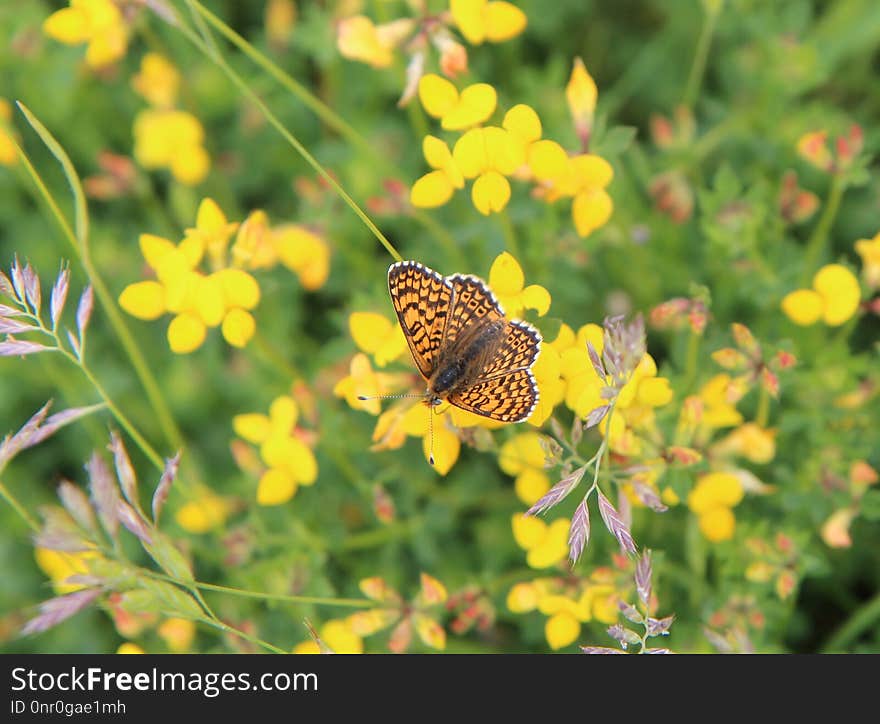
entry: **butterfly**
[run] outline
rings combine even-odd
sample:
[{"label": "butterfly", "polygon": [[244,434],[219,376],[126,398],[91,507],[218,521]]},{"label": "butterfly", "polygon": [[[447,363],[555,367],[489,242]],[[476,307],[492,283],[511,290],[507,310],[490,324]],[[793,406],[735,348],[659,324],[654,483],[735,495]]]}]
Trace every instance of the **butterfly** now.
[{"label": "butterfly", "polygon": [[456,274],[445,277],[416,261],[403,261],[391,265],[388,271],[388,282],[391,299],[414,362],[427,385],[423,401],[432,408],[446,401],[459,408],[500,422],[522,422],[532,414],[540,398],[532,367],[540,352],[541,334],[526,322],[508,320],[494,295],[485,282],[475,276]]}]

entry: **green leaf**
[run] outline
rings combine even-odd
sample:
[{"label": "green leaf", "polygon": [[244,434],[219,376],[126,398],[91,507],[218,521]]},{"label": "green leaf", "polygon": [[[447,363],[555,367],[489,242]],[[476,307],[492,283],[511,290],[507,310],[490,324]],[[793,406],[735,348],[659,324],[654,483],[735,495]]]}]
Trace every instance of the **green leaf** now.
[{"label": "green leaf", "polygon": [[89,231],[89,221],[87,204],[80,179],[68,155],[61,145],[48,130],[20,100],[15,102],[30,125],[40,137],[44,144],[60,163],[62,167],[74,198],[75,214],[75,234],[82,249],[86,248]]},{"label": "green leaf", "polygon": [[635,138],[637,131],[636,127],[626,126],[616,126],[608,130],[595,145],[594,152],[602,156],[620,156],[629,148]]},{"label": "green leaf", "polygon": [[190,583],[194,581],[192,570],[188,562],[168,538],[158,532],[154,535],[153,544],[144,544],[144,548],[165,573],[183,583]]},{"label": "green leaf", "polygon": [[[195,620],[202,619],[204,614],[201,608],[192,596],[176,586],[162,581],[144,577],[140,579],[140,584],[149,594],[153,595],[158,603],[158,607],[162,609],[164,613]],[[147,598],[143,598],[142,603],[147,602]]]}]

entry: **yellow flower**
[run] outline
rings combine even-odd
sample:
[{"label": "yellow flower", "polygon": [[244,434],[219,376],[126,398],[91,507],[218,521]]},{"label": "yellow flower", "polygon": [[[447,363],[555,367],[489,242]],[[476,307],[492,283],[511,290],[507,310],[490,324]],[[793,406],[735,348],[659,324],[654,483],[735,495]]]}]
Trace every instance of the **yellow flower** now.
[{"label": "yellow flower", "polygon": [[375,68],[389,68],[393,61],[393,51],[397,44],[407,36],[414,26],[413,20],[403,19],[377,26],[367,16],[357,15],[340,20],[337,27],[337,43],[341,56],[368,64]]},{"label": "yellow flower", "polygon": [[769,462],[775,457],[776,447],[775,442],[776,430],[763,428],[752,422],[743,424],[713,446],[713,453],[720,455],[737,455],[757,464],[765,464]]},{"label": "yellow flower", "polygon": [[116,653],[119,654],[130,655],[145,654],[144,649],[138,645],[132,642],[122,642],[117,649]]},{"label": "yellow flower", "polygon": [[547,619],[545,626],[545,636],[549,645],[553,650],[557,650],[571,644],[580,636],[581,624],[575,616],[567,611],[561,611]]},{"label": "yellow flower", "polygon": [[508,593],[506,601],[508,609],[515,613],[525,613],[535,610],[537,606],[539,593],[538,589],[532,582],[521,582],[514,585]]},{"label": "yellow flower", "polygon": [[569,159],[564,172],[548,181],[547,200],[551,202],[561,197],[573,197],[572,210],[573,221],[578,234],[584,238],[608,222],[613,211],[613,201],[605,189],[613,178],[613,169],[606,160],[594,154],[582,154]]},{"label": "yellow flower", "polygon": [[235,241],[231,248],[231,254],[234,265],[239,268],[256,269],[268,269],[274,267],[278,261],[278,257],[268,216],[264,211],[259,209],[251,212],[245,220],[239,226]]},{"label": "yellow flower", "polygon": [[414,206],[422,208],[433,208],[445,204],[451,197],[455,189],[460,189],[464,187],[464,179],[454,160],[448,145],[440,139],[428,134],[423,141],[423,154],[429,166],[435,170],[421,177],[414,183],[410,195],[410,201]]},{"label": "yellow flower", "polygon": [[446,130],[462,130],[484,122],[493,114],[497,103],[497,95],[495,89],[490,85],[483,83],[474,84],[467,87],[460,93],[450,81],[436,74],[425,74],[419,81],[418,92],[421,103],[430,116],[441,119],[441,127]]},{"label": "yellow flower", "polygon": [[796,146],[798,154],[812,165],[824,171],[829,171],[833,165],[833,159],[830,151],[827,145],[827,132],[823,130],[803,134],[797,142]]},{"label": "yellow flower", "polygon": [[535,284],[525,287],[525,279],[521,266],[513,256],[507,252],[502,252],[493,262],[489,275],[489,284],[509,318],[520,318],[525,309],[534,309],[540,317],[545,315],[549,309],[551,302],[551,297],[546,288]]},{"label": "yellow flower", "polygon": [[233,417],[233,427],[237,435],[249,442],[260,446],[260,455],[267,468],[259,482],[256,495],[258,504],[266,506],[278,505],[288,502],[295,494],[300,485],[311,485],[315,482],[318,472],[317,462],[311,450],[296,434],[296,424],[300,410],[291,396],[280,396],[271,403],[268,416],[259,413],[241,414]]},{"label": "yellow flower", "polygon": [[11,106],[5,98],[0,97],[0,165],[13,166],[17,161],[17,152],[15,146],[15,141],[16,137],[11,125],[12,111]]},{"label": "yellow flower", "polygon": [[574,63],[570,78],[566,88],[566,96],[570,112],[579,136],[583,138],[587,137],[591,127],[597,101],[598,92],[596,84],[586,68],[581,57],[576,57]]},{"label": "yellow flower", "polygon": [[64,582],[71,576],[89,574],[89,561],[100,558],[98,553],[91,551],[75,552],[65,552],[36,547],[34,551],[36,563],[51,580],[55,593],[60,595],[79,590],[86,587],[82,584]]},{"label": "yellow flower", "polygon": [[842,508],[835,511],[825,522],[822,526],[820,534],[823,540],[829,547],[836,548],[847,548],[852,546],[852,539],[850,533],[850,526],[858,514],[857,508]]},{"label": "yellow flower", "polygon": [[541,427],[551,416],[556,405],[562,402],[565,396],[565,382],[561,376],[561,362],[560,355],[554,347],[542,343],[541,351],[532,368],[539,391],[539,399],[534,411],[528,419],[528,423],[536,427]]},{"label": "yellow flower", "polygon": [[236,269],[223,269],[206,277],[195,269],[202,257],[206,237],[201,236],[191,229],[186,239],[176,246],[167,239],[148,234],[141,234],[140,243],[143,256],[156,273],[158,281],[148,280],[127,285],[119,297],[120,306],[131,315],[141,319],[153,320],[168,312],[175,314],[169,326],[167,335],[170,347],[175,353],[183,354],[195,351],[204,341],[208,327],[222,326],[222,334],[230,345],[243,347],[255,333],[255,321],[248,311],[256,307],[260,298],[260,290],[255,279],[246,272]]},{"label": "yellow flower", "polygon": [[[364,650],[363,639],[353,629],[348,619],[328,620],[319,630],[319,636],[329,649],[338,654],[362,654]],[[296,654],[319,654],[320,650],[318,644],[313,639],[299,643],[292,651]]]},{"label": "yellow flower", "polygon": [[116,4],[110,0],[70,0],[70,6],[57,11],[48,17],[43,24],[43,30],[49,37],[68,45],[76,45],[87,44],[86,61],[90,67],[99,68],[110,64],[122,57],[127,50],[128,32],[122,14]]},{"label": "yellow flower", "polygon": [[485,215],[503,210],[509,201],[511,192],[510,184],[505,177],[514,173],[523,162],[521,150],[510,133],[505,129],[493,126],[482,128],[474,128],[462,135],[456,143],[453,150],[453,157],[465,179],[475,179],[471,191],[473,203],[478,210]]},{"label": "yellow flower", "polygon": [[268,0],[264,16],[264,27],[268,41],[274,46],[284,47],[289,40],[297,21],[297,7],[293,0]]},{"label": "yellow flower", "polygon": [[603,383],[594,370],[588,354],[587,342],[591,343],[600,355],[602,354],[604,331],[600,326],[591,323],[581,327],[576,334],[564,324],[558,337],[552,344],[560,353],[560,374],[566,384],[565,397],[565,404],[580,417],[585,417],[591,411],[605,402],[600,395]]},{"label": "yellow flower", "polygon": [[703,402],[703,407],[700,424],[711,430],[740,425],[743,420],[741,413],[736,409],[735,404],[740,395],[734,384],[730,375],[721,373],[715,376],[703,385],[699,393],[699,399]]},{"label": "yellow flower", "polygon": [[[371,367],[369,358],[364,354],[359,353],[353,356],[349,368],[349,375],[340,380],[334,388],[334,396],[345,398],[346,402],[354,409],[361,409],[378,416],[381,411],[381,402],[376,397],[390,394],[406,386],[408,376],[400,374],[377,373]],[[390,409],[383,417],[390,415],[392,411]],[[360,397],[367,397],[372,399],[361,400]]]},{"label": "yellow flower", "polygon": [[324,285],[329,275],[330,261],[330,247],[322,237],[300,225],[294,224],[286,224],[275,228],[272,236],[278,258],[287,268],[296,273],[304,289],[311,291],[317,290]]},{"label": "yellow flower", "polygon": [[693,490],[689,493],[687,503],[692,512],[698,515],[700,529],[706,538],[714,543],[733,538],[735,526],[735,518],[731,509],[742,500],[744,492],[740,481],[734,474],[725,472],[712,472],[699,477]]},{"label": "yellow flower", "polygon": [[451,0],[450,9],[454,21],[467,41],[476,46],[485,41],[494,42],[502,42],[517,36],[524,30],[527,24],[526,15],[518,8],[509,2],[484,0]]},{"label": "yellow flower", "polygon": [[231,511],[231,507],[227,501],[213,494],[206,494],[183,505],[175,514],[175,519],[180,527],[190,533],[201,534],[220,527],[225,523],[227,517]]},{"label": "yellow flower", "polygon": [[812,289],[800,289],[786,295],[781,304],[783,310],[792,321],[801,326],[808,326],[822,319],[828,326],[840,326],[853,317],[858,309],[861,297],[861,292],[857,278],[844,266],[837,264],[830,264],[821,268],[813,278]]},{"label": "yellow flower", "polygon": [[160,638],[162,638],[169,650],[175,653],[183,653],[189,651],[195,638],[196,628],[195,623],[191,620],[179,618],[168,618],[161,623],[157,628],[157,632]]},{"label": "yellow flower", "polygon": [[[408,435],[422,437],[422,448],[425,459],[430,462],[433,454],[433,467],[441,476],[445,476],[451,469],[457,461],[460,453],[461,441],[450,419],[448,408],[440,413],[434,408],[428,408],[420,402],[410,407],[400,423]],[[431,423],[429,415],[433,416],[433,433]]]},{"label": "yellow flower", "polygon": [[172,63],[159,53],[149,52],[142,57],[139,73],[132,77],[131,83],[134,90],[147,100],[152,105],[159,108],[171,108],[176,102],[181,80],[180,74]]},{"label": "yellow flower", "polygon": [[373,356],[377,366],[382,367],[404,355],[407,350],[407,342],[399,324],[391,321],[382,315],[370,312],[353,312],[349,318],[349,330],[353,339],[360,350]]},{"label": "yellow flower", "polygon": [[178,110],[149,109],[140,112],[135,119],[133,132],[135,139],[134,156],[145,169],[168,168],[177,181],[186,185],[196,185],[206,177],[210,168],[210,158],[203,145],[205,133],[201,123],[193,116],[187,112]]},{"label": "yellow flower", "polygon": [[213,199],[206,197],[199,204],[195,227],[186,229],[185,234],[185,240],[189,243],[196,245],[207,255],[214,269],[225,267],[226,252],[229,241],[240,225],[236,222],[229,222],[224,213]]},{"label": "yellow flower", "polygon": [[517,146],[517,160],[528,165],[519,170],[516,175],[527,178],[530,172],[535,179],[542,181],[557,177],[565,173],[568,162],[568,157],[564,149],[556,142],[549,140],[541,140],[542,130],[541,121],[534,109],[524,104],[517,104],[506,113],[502,123],[503,128],[508,131],[513,141]]},{"label": "yellow flower", "polygon": [[870,288],[875,289],[880,288],[880,232],[871,239],[861,239],[855,242],[855,249],[857,253],[861,258],[862,264],[862,273],[866,283]]},{"label": "yellow flower", "polygon": [[566,519],[558,519],[549,525],[541,518],[519,514],[513,514],[512,519],[512,525],[514,538],[519,546],[527,551],[527,563],[530,567],[538,569],[552,567],[567,558],[569,552],[568,541],[570,522]]},{"label": "yellow flower", "polygon": [[502,445],[499,452],[498,460],[500,469],[507,474],[515,477],[515,490],[519,498],[527,505],[532,505],[550,489],[550,481],[544,469],[546,454],[541,443],[541,436],[534,432],[518,433]]}]

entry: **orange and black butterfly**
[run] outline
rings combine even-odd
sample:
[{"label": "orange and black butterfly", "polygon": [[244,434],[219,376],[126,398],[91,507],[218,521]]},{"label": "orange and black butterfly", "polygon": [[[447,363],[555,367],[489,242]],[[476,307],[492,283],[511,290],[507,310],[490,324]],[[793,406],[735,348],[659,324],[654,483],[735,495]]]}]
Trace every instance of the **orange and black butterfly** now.
[{"label": "orange and black butterfly", "polygon": [[532,415],[539,398],[539,392],[531,368],[539,353],[542,339],[537,329],[522,321],[509,321],[491,290],[477,277],[459,274],[445,277],[415,261],[403,261],[391,265],[388,272],[389,291],[400,325],[408,343],[414,361],[427,385],[423,401],[430,406],[440,405],[444,400],[462,409],[502,422],[522,422]]}]

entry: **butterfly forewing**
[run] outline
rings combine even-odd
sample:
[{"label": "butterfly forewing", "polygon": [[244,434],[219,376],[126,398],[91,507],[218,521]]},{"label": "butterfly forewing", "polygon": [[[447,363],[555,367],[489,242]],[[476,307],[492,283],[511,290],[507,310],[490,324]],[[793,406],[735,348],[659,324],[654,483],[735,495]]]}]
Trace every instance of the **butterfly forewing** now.
[{"label": "butterfly forewing", "polygon": [[504,319],[504,313],[494,295],[481,279],[467,275],[456,274],[447,278],[453,288],[453,300],[445,335],[444,346],[453,348],[458,340],[476,327],[491,322]]},{"label": "butterfly forewing", "polygon": [[407,261],[393,264],[388,271],[389,291],[398,319],[414,360],[422,376],[428,380],[435,368],[443,341],[453,295],[452,284],[440,275],[416,262]]},{"label": "butterfly forewing", "polygon": [[527,419],[533,412],[538,400],[538,389],[533,375],[529,369],[519,369],[514,371],[500,374],[491,378],[479,380],[468,388],[450,394],[449,401],[453,405],[480,415],[504,422],[519,422]]}]

